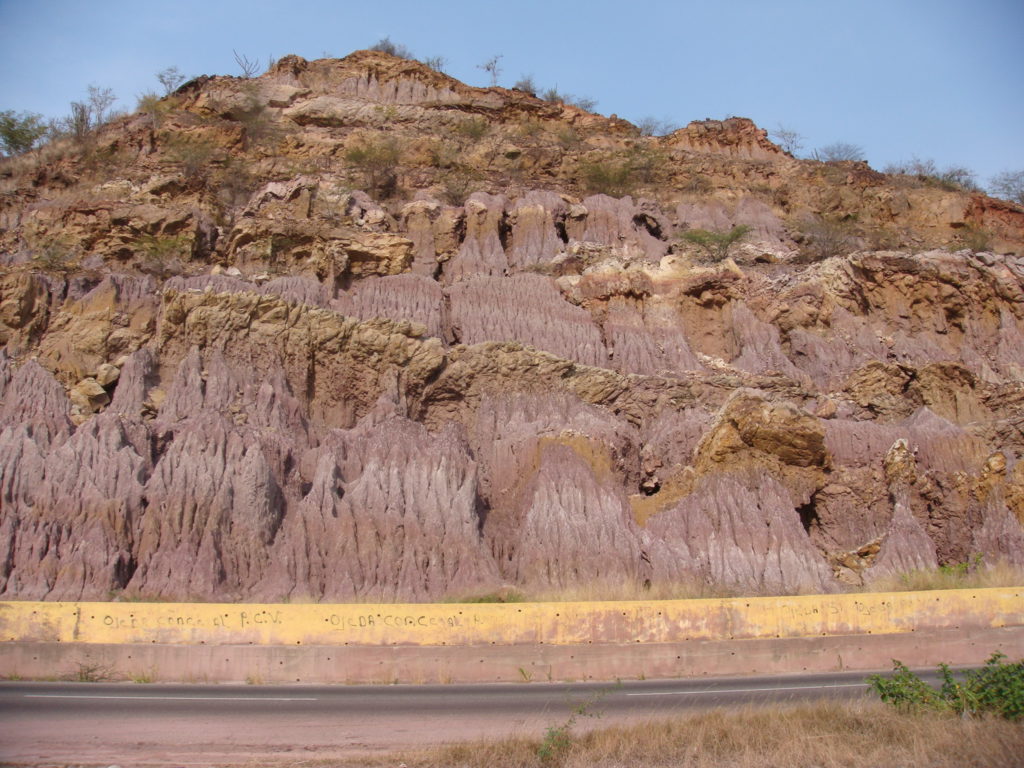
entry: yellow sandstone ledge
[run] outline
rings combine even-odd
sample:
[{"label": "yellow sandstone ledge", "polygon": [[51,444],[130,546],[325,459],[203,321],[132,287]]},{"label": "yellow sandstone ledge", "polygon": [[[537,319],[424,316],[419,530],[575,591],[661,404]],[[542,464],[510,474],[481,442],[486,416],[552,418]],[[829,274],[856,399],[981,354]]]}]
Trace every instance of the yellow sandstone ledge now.
[{"label": "yellow sandstone ledge", "polygon": [[252,604],[65,602],[0,602],[0,642],[12,642],[302,645],[411,646],[624,643],[663,643],[690,640],[755,639],[901,633],[942,629],[992,628],[1024,626],[1024,587],[942,591],[659,601],[486,604]]}]

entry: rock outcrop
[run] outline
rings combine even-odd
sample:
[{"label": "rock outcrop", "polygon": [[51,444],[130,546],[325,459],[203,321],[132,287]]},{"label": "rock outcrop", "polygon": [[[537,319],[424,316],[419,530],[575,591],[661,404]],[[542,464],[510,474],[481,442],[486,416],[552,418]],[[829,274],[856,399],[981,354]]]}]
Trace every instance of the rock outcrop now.
[{"label": "rock outcrop", "polygon": [[[535,592],[667,589],[686,584],[737,592],[831,591],[952,563],[1024,564],[1024,208],[1002,201],[877,173],[864,164],[827,164],[790,158],[745,118],[696,122],[665,137],[646,137],[626,122],[506,89],[470,87],[416,62],[365,50],[341,60],[283,59],[258,79],[197,78],[163,100],[156,112],[126,116],[96,130],[87,143],[52,144],[32,163],[0,160],[0,597],[25,599],[432,600],[519,588]],[[712,263],[679,237],[687,229],[727,230],[741,224],[750,232],[720,263]]]}]

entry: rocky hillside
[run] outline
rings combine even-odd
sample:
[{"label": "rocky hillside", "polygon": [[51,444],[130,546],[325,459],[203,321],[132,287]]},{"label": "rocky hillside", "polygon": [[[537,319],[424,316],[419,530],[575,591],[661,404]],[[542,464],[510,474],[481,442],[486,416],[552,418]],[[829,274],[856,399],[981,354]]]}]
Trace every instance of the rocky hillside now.
[{"label": "rocky hillside", "polygon": [[[821,163],[791,158],[747,119],[697,122],[664,137],[647,137],[627,122],[501,88],[472,88],[415,62],[363,50],[341,60],[283,59],[259,78],[202,77],[77,141],[66,139],[0,163],[0,589],[3,598],[417,599],[580,586],[706,584],[739,591],[832,591],[896,573],[970,560],[1024,562],[1024,208],[915,177],[885,176],[860,163]],[[721,260],[679,236],[699,229],[720,233],[750,228]]]}]

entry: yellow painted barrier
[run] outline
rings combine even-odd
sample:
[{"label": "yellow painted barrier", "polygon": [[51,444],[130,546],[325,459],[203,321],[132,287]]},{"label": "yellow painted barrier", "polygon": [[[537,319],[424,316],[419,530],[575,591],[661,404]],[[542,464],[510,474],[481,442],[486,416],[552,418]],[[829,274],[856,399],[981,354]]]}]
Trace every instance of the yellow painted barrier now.
[{"label": "yellow painted barrier", "polygon": [[1024,587],[944,591],[664,601],[492,604],[266,604],[55,602],[0,602],[0,642],[125,643],[300,645],[413,646],[623,643],[658,643],[683,641],[904,633],[940,629],[1024,626]]}]

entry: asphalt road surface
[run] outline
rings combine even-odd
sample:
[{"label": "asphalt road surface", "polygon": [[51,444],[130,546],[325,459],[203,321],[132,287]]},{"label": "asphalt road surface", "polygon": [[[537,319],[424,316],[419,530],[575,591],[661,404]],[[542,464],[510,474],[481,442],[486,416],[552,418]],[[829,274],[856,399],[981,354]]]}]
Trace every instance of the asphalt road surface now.
[{"label": "asphalt road surface", "polygon": [[599,727],[612,723],[663,718],[695,708],[728,707],[775,702],[862,697],[867,691],[864,672],[826,675],[635,681],[618,684],[555,684],[545,683],[407,686],[272,686],[0,682],[0,762],[26,764],[208,765],[253,762],[267,763],[343,757],[364,753],[515,734],[540,737],[548,726],[562,724],[581,705],[590,716],[578,718],[581,727]]}]

